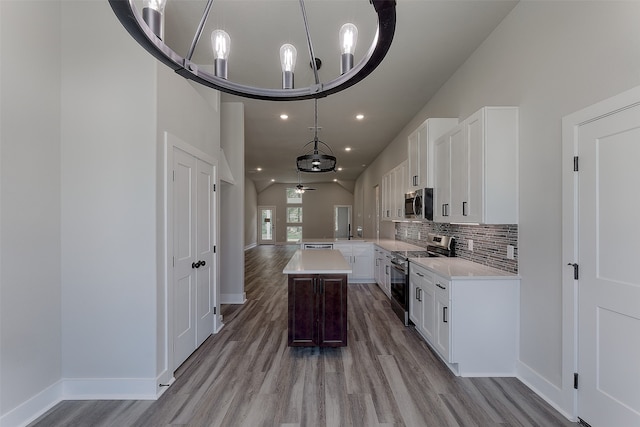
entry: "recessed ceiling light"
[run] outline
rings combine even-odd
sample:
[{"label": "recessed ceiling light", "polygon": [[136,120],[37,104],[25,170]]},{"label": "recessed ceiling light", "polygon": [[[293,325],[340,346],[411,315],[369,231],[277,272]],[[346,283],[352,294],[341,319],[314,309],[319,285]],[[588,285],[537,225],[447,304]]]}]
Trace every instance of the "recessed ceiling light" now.
[{"label": "recessed ceiling light", "polygon": [[337,179],[333,179],[334,183],[335,182],[339,181]]},{"label": "recessed ceiling light", "polygon": [[362,120],[364,119],[364,115],[362,114],[358,114],[357,116],[356,114],[356,119],[358,120]]},{"label": "recessed ceiling light", "polygon": [[271,179],[271,182],[275,182],[275,179]]},{"label": "recessed ceiling light", "polygon": [[351,151],[351,147],[345,147],[345,151]]},{"label": "recessed ceiling light", "polygon": [[280,118],[284,120],[288,119],[289,116],[286,114],[282,114],[281,113]]},{"label": "recessed ceiling light", "polygon": [[337,169],[338,171],[342,171],[344,169],[342,167],[338,167]]},{"label": "recessed ceiling light", "polygon": [[257,167],[256,169],[258,172],[263,170],[262,169],[261,167]]}]

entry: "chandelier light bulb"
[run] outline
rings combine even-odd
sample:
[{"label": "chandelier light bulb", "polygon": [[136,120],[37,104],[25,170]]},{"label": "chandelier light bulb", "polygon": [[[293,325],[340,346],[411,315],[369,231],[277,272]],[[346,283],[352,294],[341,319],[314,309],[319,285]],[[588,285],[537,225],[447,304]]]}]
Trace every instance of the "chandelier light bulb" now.
[{"label": "chandelier light bulb", "polygon": [[293,45],[289,44],[283,44],[280,49],[280,61],[282,69],[282,89],[293,89],[294,85],[294,71],[296,63],[297,55],[297,50]]},{"label": "chandelier light bulb", "polygon": [[340,28],[339,35],[341,54],[341,74],[344,74],[353,68],[355,48],[356,48],[358,33],[357,27],[351,23],[346,23]]},{"label": "chandelier light bulb", "polygon": [[214,57],[214,72],[216,77],[227,79],[227,62],[230,50],[230,37],[228,33],[223,30],[217,29],[212,32],[211,36],[211,40]]},{"label": "chandelier light bulb", "polygon": [[143,19],[147,25],[158,38],[162,40],[163,36],[163,21],[164,9],[166,4],[166,0],[144,0],[142,13]]}]

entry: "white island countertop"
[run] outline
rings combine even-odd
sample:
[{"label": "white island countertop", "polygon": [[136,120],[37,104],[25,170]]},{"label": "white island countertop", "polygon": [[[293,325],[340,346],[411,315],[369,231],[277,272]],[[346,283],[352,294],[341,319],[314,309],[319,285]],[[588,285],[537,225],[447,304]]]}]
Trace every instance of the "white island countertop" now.
[{"label": "white island countertop", "polygon": [[283,270],[283,274],[351,274],[352,270],[342,254],[339,250],[328,250],[297,250]]},{"label": "white island countertop", "polygon": [[454,280],[466,279],[469,280],[499,280],[520,279],[518,275],[487,266],[457,257],[430,257],[426,258],[409,258],[410,263],[414,263],[434,272],[449,279]]}]

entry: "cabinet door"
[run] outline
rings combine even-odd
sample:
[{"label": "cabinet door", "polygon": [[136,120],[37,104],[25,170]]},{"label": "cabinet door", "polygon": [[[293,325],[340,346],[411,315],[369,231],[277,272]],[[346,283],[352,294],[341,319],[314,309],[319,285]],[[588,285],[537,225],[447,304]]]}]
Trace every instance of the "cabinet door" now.
[{"label": "cabinet door", "polygon": [[450,303],[449,282],[444,280],[438,276],[434,276],[435,285],[436,329],[436,335],[434,345],[436,349],[447,362],[452,362],[450,348],[451,337],[450,312]]},{"label": "cabinet door", "polygon": [[450,161],[451,157],[450,152],[450,134],[446,134],[437,140],[434,147],[435,167],[434,206],[434,221],[439,222],[449,222],[450,200]]},{"label": "cabinet door", "polygon": [[411,265],[409,279],[409,289],[410,293],[409,300],[409,318],[420,332],[420,326],[423,322],[423,309],[420,297],[422,281],[420,275],[424,275]]},{"label": "cabinet door", "polygon": [[346,275],[320,275],[318,278],[319,293],[318,291],[318,345],[334,347],[343,346],[347,346],[347,279]]},{"label": "cabinet door", "polygon": [[315,276],[307,276],[289,275],[288,282],[288,342],[290,346],[303,346],[318,345],[318,331],[316,319],[318,311],[316,294],[318,290],[317,279]]},{"label": "cabinet door", "polygon": [[406,185],[407,177],[407,161],[402,162],[396,169],[396,181],[395,194],[396,192],[395,201],[396,201],[395,218],[399,220],[404,219],[404,199],[407,187]]},{"label": "cabinet door", "polygon": [[436,324],[436,313],[435,290],[435,282],[432,273],[426,272],[425,271],[422,283],[421,300],[423,311],[422,321],[419,328],[422,334],[430,343],[434,343]]},{"label": "cabinet door", "polygon": [[469,142],[464,125],[451,135],[450,140],[450,150],[451,155],[450,160],[450,187],[451,191],[450,202],[450,221],[464,221],[467,214],[469,201]]},{"label": "cabinet door", "polygon": [[391,295],[391,257],[390,253],[385,253],[384,264],[384,292],[390,299]]},{"label": "cabinet door", "polygon": [[351,277],[354,279],[364,279],[369,280],[374,277],[373,254],[372,245],[369,243],[365,244],[353,244],[352,249],[352,268],[353,272]]},{"label": "cabinet door", "polygon": [[[467,202],[462,220],[466,222],[483,222],[483,211],[484,191],[485,187],[483,170],[485,158],[483,149],[484,145],[484,108],[465,120],[465,128],[468,156],[467,179],[468,183],[467,192]],[[507,164],[502,167],[507,167]]]},{"label": "cabinet door", "polygon": [[382,219],[387,221],[391,220],[392,209],[391,186],[391,173],[388,173],[383,176],[382,181]]},{"label": "cabinet door", "polygon": [[422,185],[421,180],[421,159],[420,140],[419,129],[413,132],[408,138],[408,162],[407,166],[408,184],[408,188],[411,190],[419,189]]}]

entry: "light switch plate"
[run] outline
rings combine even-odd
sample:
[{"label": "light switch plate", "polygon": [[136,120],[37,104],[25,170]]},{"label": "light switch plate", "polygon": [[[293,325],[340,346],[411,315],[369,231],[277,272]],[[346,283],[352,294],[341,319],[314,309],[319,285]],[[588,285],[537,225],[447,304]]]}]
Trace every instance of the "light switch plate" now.
[{"label": "light switch plate", "polygon": [[514,249],[515,249],[513,245],[507,245],[507,259],[514,259]]},{"label": "light switch plate", "polygon": [[473,240],[469,239],[468,242],[468,249],[469,251],[473,251],[474,249],[474,244]]}]

